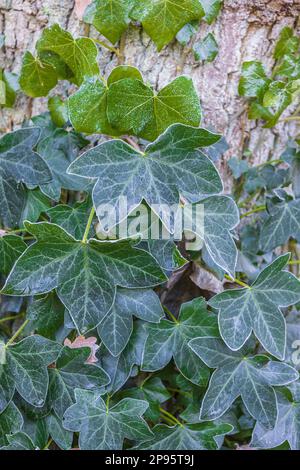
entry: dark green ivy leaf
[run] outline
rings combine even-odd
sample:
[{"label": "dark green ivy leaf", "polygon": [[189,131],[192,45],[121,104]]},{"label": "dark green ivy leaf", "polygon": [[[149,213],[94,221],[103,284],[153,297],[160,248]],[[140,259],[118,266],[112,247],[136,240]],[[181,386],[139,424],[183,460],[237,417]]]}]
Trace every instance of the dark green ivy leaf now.
[{"label": "dark green ivy leaf", "polygon": [[56,225],[47,223],[32,224],[25,222],[26,230],[37,238],[37,242],[29,247],[25,253],[19,259],[9,277],[3,292],[10,295],[15,294],[25,296],[47,293],[56,288],[60,299],[68,309],[75,324],[81,332],[85,332],[96,327],[104,318],[114,303],[116,286],[132,288],[148,287],[158,285],[167,279],[151,255],[132,246],[133,242],[129,240],[125,240],[117,242],[102,242],[92,239],[87,243],[77,241],[63,229]]},{"label": "dark green ivy leaf", "polygon": [[276,395],[272,386],[280,386],[288,384],[294,381],[299,377],[297,371],[290,366],[286,364],[269,360],[266,356],[248,356],[248,350],[246,346],[238,352],[231,351],[220,338],[196,338],[189,343],[193,351],[211,368],[216,368],[211,378],[209,386],[203,399],[200,414],[201,420],[214,420],[222,416],[235,400],[240,396],[250,414],[266,428],[271,429],[276,424],[277,414]]},{"label": "dark green ivy leaf", "polygon": [[172,427],[165,425],[158,425],[153,428],[154,438],[141,444],[136,448],[139,450],[178,450],[182,451],[191,450],[217,450],[218,448],[216,441],[217,437],[230,433],[233,427],[229,424],[200,423],[198,424],[188,424],[176,425]]},{"label": "dark green ivy leaf", "polygon": [[58,329],[63,325],[64,321],[64,314],[65,308],[58,298],[55,292],[51,292],[51,293],[45,296],[41,297],[35,297],[32,302],[29,306],[27,312],[27,318],[31,321],[31,325],[33,329],[37,331],[37,333],[47,338],[51,339],[55,339]]},{"label": "dark green ivy leaf", "polygon": [[22,429],[23,423],[23,419],[21,413],[12,401],[6,408],[5,410],[1,412],[0,417],[0,446],[5,445],[9,439],[9,435],[16,433]]},{"label": "dark green ivy leaf", "polygon": [[74,390],[77,388],[88,390],[98,389],[109,383],[109,376],[96,364],[87,364],[86,362],[90,354],[90,348],[80,348],[72,349],[66,346],[62,350],[54,368],[49,368],[49,401],[58,417],[62,418],[65,411],[69,407],[74,403]]},{"label": "dark green ivy leaf", "polygon": [[[50,218],[51,222],[60,226],[75,238],[79,240],[83,238],[85,230],[88,220],[92,205],[91,199],[87,198],[84,202],[79,202],[75,203],[73,207],[66,205],[58,205],[48,210],[47,214]],[[93,235],[92,229],[91,234]]]},{"label": "dark green ivy leaf", "polygon": [[163,310],[158,297],[152,290],[138,289],[118,289],[113,307],[98,327],[98,333],[105,346],[114,356],[118,356],[126,346],[132,333],[133,325],[133,315],[142,320],[150,322],[158,323],[163,314]]},{"label": "dark green ivy leaf", "polygon": [[233,350],[240,349],[253,332],[266,350],[279,359],[284,359],[286,343],[286,327],[285,320],[279,307],[286,307],[300,301],[300,282],[291,272],[283,271],[290,257],[290,253],[279,257],[262,271],[250,287],[225,291],[209,300],[209,305],[219,310],[219,324],[222,337],[228,346]]},{"label": "dark green ivy leaf", "polygon": [[[107,231],[118,223],[115,216],[120,199],[120,194],[127,197],[127,206],[134,209],[139,206],[144,198],[149,206],[179,204],[180,194],[184,194],[193,203],[207,195],[219,193],[222,189],[222,184],[218,173],[212,162],[201,152],[197,148],[206,147],[219,140],[220,136],[203,129],[197,129],[178,124],[172,126],[152,144],[148,146],[143,154],[121,140],[114,140],[103,143],[81,155],[75,162],[70,165],[68,172],[90,178],[98,178],[93,191],[93,200],[96,208],[108,203],[115,210],[108,214],[107,221]],[[169,214],[163,221],[168,229],[172,230]]]},{"label": "dark green ivy leaf", "polygon": [[77,389],[75,391],[76,403],[65,412],[63,425],[66,429],[80,433],[79,438],[79,446],[81,450],[120,450],[123,446],[123,442],[125,438],[136,441],[148,439],[152,434],[147,424],[142,417],[148,407],[148,403],[144,401],[129,398],[125,398],[110,408],[103,400],[98,392],[94,392]]},{"label": "dark green ivy leaf", "polygon": [[54,414],[52,414],[47,417],[47,425],[49,433],[54,442],[58,445],[60,449],[65,450],[70,450],[72,446],[73,438],[73,433],[63,428],[62,421]]},{"label": "dark green ivy leaf", "polygon": [[177,33],[184,25],[192,20],[198,20],[204,16],[204,12],[199,0],[174,0],[171,2],[167,0],[156,0],[154,3],[153,0],[140,0],[136,5],[131,14],[134,19],[140,21],[145,31],[155,43],[159,51],[174,38]]},{"label": "dark green ivy leaf", "polygon": [[206,367],[191,350],[187,343],[194,338],[206,336],[218,336],[217,316],[209,314],[206,308],[206,304],[204,298],[199,298],[182,305],[177,322],[164,319],[158,324],[147,324],[145,327],[148,334],[143,354],[142,369],[146,371],[155,371],[164,368],[170,361],[173,357],[176,365],[182,374],[189,380],[198,385],[205,386],[209,378],[209,371]]},{"label": "dark green ivy leaf", "polygon": [[11,435],[8,435],[7,438],[8,444],[0,448],[0,450],[13,451],[31,451],[36,450],[36,448],[30,437],[26,434],[22,432],[18,432]]},{"label": "dark green ivy leaf", "polygon": [[20,236],[12,235],[6,235],[0,238],[0,274],[8,275],[17,259],[21,256],[22,253],[26,250],[27,246]]}]

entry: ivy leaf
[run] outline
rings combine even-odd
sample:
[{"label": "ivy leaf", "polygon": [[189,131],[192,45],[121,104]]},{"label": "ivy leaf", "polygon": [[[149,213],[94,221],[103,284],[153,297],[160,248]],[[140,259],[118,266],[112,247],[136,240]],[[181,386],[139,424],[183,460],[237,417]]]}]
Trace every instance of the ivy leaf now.
[{"label": "ivy leaf", "polygon": [[49,433],[55,443],[58,445],[60,449],[65,450],[70,450],[72,446],[73,437],[73,433],[65,430],[62,425],[62,421],[54,414],[52,414],[47,417],[47,425]]},{"label": "ivy leaf", "polygon": [[203,399],[200,414],[201,420],[214,420],[223,415],[236,399],[240,396],[251,416],[268,429],[274,427],[277,417],[277,409],[275,392],[272,386],[286,385],[298,379],[298,374],[296,370],[286,364],[269,360],[266,356],[247,356],[247,346],[236,353],[225,346],[222,340],[217,338],[196,338],[189,343],[190,347],[203,361],[209,368],[216,368],[211,378],[209,386]]},{"label": "ivy leaf", "polygon": [[67,124],[68,120],[68,113],[67,109],[66,102],[61,99],[61,98],[57,96],[53,96],[48,99],[48,107],[50,114],[52,120],[56,126],[61,128],[65,126]]},{"label": "ivy leaf", "polygon": [[[50,218],[51,222],[60,226],[71,235],[78,240],[83,238],[85,230],[88,220],[92,205],[91,199],[87,198],[84,202],[79,202],[75,203],[73,207],[66,205],[58,205],[48,210],[47,214]],[[91,230],[91,235],[94,232]]]},{"label": "ivy leaf", "polygon": [[[201,201],[203,205],[204,223],[204,227],[195,227],[195,233],[204,244],[210,256],[216,265],[223,269],[231,275],[234,275],[237,259],[237,249],[230,231],[234,229],[239,224],[239,215],[237,207],[233,200],[226,196],[213,196]],[[185,222],[189,222],[189,226],[193,226],[193,222],[192,218],[193,214],[192,210],[184,212]]]},{"label": "ivy leaf", "polygon": [[241,96],[252,97],[257,97],[262,98],[267,88],[271,81],[267,76],[264,68],[261,62],[255,61],[251,61],[247,62],[244,62],[242,68],[242,76],[239,83],[239,93]]},{"label": "ivy leaf", "polygon": [[105,37],[113,44],[120,40],[121,36],[128,26],[130,22],[129,14],[136,0],[94,0],[91,5],[88,6],[86,10],[83,18],[85,22],[91,24]]},{"label": "ivy leaf", "polygon": [[21,88],[28,96],[33,97],[38,97],[47,96],[50,91],[56,86],[58,81],[58,77],[55,68],[50,64],[41,61],[38,57],[34,57],[28,50],[23,57],[22,66],[21,72],[19,80]]},{"label": "ivy leaf", "polygon": [[49,400],[54,410],[58,417],[62,418],[65,411],[75,402],[74,395],[74,389],[79,388],[89,390],[100,388],[109,383],[109,376],[97,365],[86,363],[90,354],[90,348],[78,348],[74,349],[64,346],[54,368],[49,368]]},{"label": "ivy leaf", "polygon": [[23,423],[23,419],[21,413],[12,401],[7,407],[0,415],[0,445],[5,445],[10,436],[9,435],[13,434],[21,430]]},{"label": "ivy leaf", "polygon": [[37,335],[28,337],[16,344],[7,345],[5,352],[5,358],[6,362],[1,366],[1,386],[0,390],[1,394],[0,399],[2,406],[8,403],[13,395],[15,389],[29,403],[37,407],[41,407],[45,401],[48,388],[48,379],[47,366],[55,361],[60,351],[61,347],[59,344]]},{"label": "ivy leaf", "polygon": [[53,133],[51,133],[40,141],[37,148],[38,151],[50,168],[52,175],[52,181],[47,184],[44,184],[40,186],[43,193],[55,201],[59,201],[62,188],[69,190],[80,191],[88,188],[88,183],[85,179],[78,177],[70,177],[66,172],[67,169],[71,162],[78,156],[79,150],[83,148],[88,142],[75,132],[68,132],[60,128],[56,128]]},{"label": "ivy leaf", "polygon": [[116,393],[126,382],[131,375],[136,376],[135,367],[141,365],[143,351],[146,339],[146,331],[142,321],[135,321],[132,333],[130,339],[125,348],[118,356],[114,356],[102,345],[97,355],[99,358],[99,364],[109,376],[111,380],[110,384],[106,388],[106,392],[110,394]]},{"label": "ivy leaf", "polygon": [[[4,89],[5,97],[1,96],[1,100],[0,107],[12,108],[14,105],[16,100],[17,94],[20,88],[19,83],[19,79],[17,75],[8,71],[0,69],[0,81],[2,81],[4,85]],[[5,102],[2,102],[4,98]]]},{"label": "ivy leaf", "polygon": [[132,247],[133,241],[125,240],[118,242],[102,242],[92,239],[87,243],[77,241],[59,226],[45,222],[36,224],[25,223],[26,230],[37,238],[37,242],[29,247],[19,259],[6,282],[3,293],[26,296],[47,293],[56,288],[59,297],[68,310],[77,328],[83,333],[96,327],[105,317],[114,303],[116,289],[117,285],[130,288],[155,286],[165,281],[165,276],[150,254]]},{"label": "ivy leaf", "polygon": [[205,13],[204,22],[205,20],[208,24],[212,24],[217,17],[221,9],[223,1],[221,0],[200,0],[200,2],[202,6]]},{"label": "ivy leaf", "polygon": [[29,306],[27,312],[27,317],[31,322],[32,328],[38,332],[38,334],[50,339],[55,339],[58,329],[63,325],[64,321],[64,314],[65,308],[58,298],[54,291],[45,296],[34,298],[32,302]]},{"label": "ivy leaf", "polygon": [[140,71],[136,67],[124,65],[120,65],[120,66],[115,67],[110,74],[107,80],[107,85],[110,86],[114,83],[120,80],[128,78],[135,79],[142,81],[143,81],[143,78]]},{"label": "ivy leaf", "polygon": [[185,46],[190,42],[191,38],[195,35],[197,31],[199,26],[199,22],[195,20],[190,23],[186,24],[177,34],[176,36],[176,40],[183,46]]},{"label": "ivy leaf", "polygon": [[[120,140],[114,140],[103,143],[83,154],[72,163],[68,169],[69,173],[97,179],[93,192],[94,207],[98,208],[105,204],[109,204],[112,209],[107,218],[107,231],[122,221],[116,221],[116,217],[120,196],[127,197],[127,214],[123,213],[123,217],[129,214],[129,206],[132,212],[144,199],[150,207],[157,211],[157,205],[170,205],[179,203],[180,194],[185,194],[188,200],[195,199],[199,200],[207,195],[219,193],[222,189],[222,184],[218,173],[212,162],[201,152],[196,149],[200,147],[207,146],[219,140],[220,136],[203,129],[197,129],[181,125],[173,125],[152,144],[148,145],[143,154]],[[170,217],[170,213],[167,217],[163,215],[163,221],[168,229],[172,231]]]},{"label": "ivy leaf", "polygon": [[291,450],[300,450],[300,403],[296,399],[290,398],[284,393],[278,391],[276,392],[278,411],[278,416],[275,427],[270,430],[265,428],[259,423],[257,423],[254,429],[251,444],[252,447],[265,449],[266,448],[274,448],[286,441],[289,443]]},{"label": "ivy leaf", "polygon": [[113,307],[98,327],[98,333],[106,348],[110,351],[112,355],[117,356],[123,351],[127,344],[131,335],[133,328],[133,321],[132,316],[134,315],[138,318],[145,321],[157,323],[163,315],[163,311],[158,297],[152,290],[138,289],[118,289]]},{"label": "ivy leaf", "polygon": [[5,451],[15,451],[36,450],[36,448],[30,437],[26,434],[22,432],[18,432],[11,435],[7,435],[6,440],[7,438],[8,444],[0,448],[0,450]]},{"label": "ivy leaf", "polygon": [[148,334],[143,354],[142,369],[146,371],[155,371],[164,368],[170,361],[173,357],[177,367],[184,376],[195,384],[203,386],[207,384],[209,377],[209,371],[199,358],[189,349],[188,342],[193,338],[205,336],[218,336],[217,317],[207,312],[205,300],[202,297],[182,305],[177,322],[163,319],[159,324],[147,324],[145,327]]},{"label": "ivy leaf", "polygon": [[23,225],[24,221],[28,220],[31,222],[36,222],[39,218],[42,212],[44,212],[51,207],[51,203],[48,197],[43,194],[39,188],[34,189],[26,191],[26,198],[25,203],[20,219],[20,224]]},{"label": "ivy leaf", "polygon": [[142,23],[143,28],[155,43],[159,51],[174,38],[177,33],[184,25],[192,20],[197,20],[204,16],[204,12],[199,0],[175,0],[171,2],[167,0],[140,0],[132,12],[131,16]]},{"label": "ivy leaf", "polygon": [[117,81],[110,86],[108,91],[107,112],[108,120],[112,126],[122,133],[132,133],[140,136],[148,140],[153,141],[172,124],[176,123],[180,123],[197,127],[199,125],[201,117],[201,109],[198,96],[191,79],[181,75],[165,87],[156,94],[151,87],[136,79],[128,78]]},{"label": "ivy leaf", "polygon": [[292,237],[300,242],[300,208],[299,199],[287,200],[282,201],[278,204],[268,206],[269,216],[262,225],[260,236],[260,245],[262,250],[266,253],[285,243]]},{"label": "ivy leaf", "polygon": [[278,40],[275,47],[274,54],[274,58],[277,60],[284,57],[287,54],[292,54],[297,52],[299,48],[300,42],[299,38],[298,37],[294,35],[294,33],[293,29],[287,26],[283,28],[281,32]]},{"label": "ivy leaf", "polygon": [[144,401],[127,398],[124,399],[110,408],[105,403],[98,392],[94,392],[77,389],[75,391],[76,403],[67,410],[64,416],[64,427],[69,430],[79,432],[79,446],[81,450],[117,450],[122,449],[124,439],[137,440],[142,440],[151,436],[151,432],[146,423],[142,417],[148,407],[148,403]]},{"label": "ivy leaf", "polygon": [[183,258],[176,245],[173,240],[153,240],[150,239],[142,241],[142,242],[137,246],[147,251],[154,257],[166,274],[168,276],[172,274],[172,272],[183,266],[187,263],[187,259]]},{"label": "ivy leaf", "polygon": [[265,93],[263,99],[263,106],[267,108],[270,114],[270,118],[266,119],[267,123],[266,123],[265,127],[269,128],[274,126],[277,122],[283,112],[292,102],[292,93],[289,86],[284,82],[280,81],[276,81],[271,83]]},{"label": "ivy leaf", "polygon": [[230,433],[233,428],[230,424],[201,423],[197,424],[190,424],[176,425],[171,427],[166,425],[159,424],[153,428],[154,438],[141,444],[136,448],[140,450],[217,450],[218,447],[215,439],[219,436]]},{"label": "ivy leaf", "polygon": [[0,216],[4,225],[11,226],[18,224],[25,200],[25,194],[23,190],[18,191],[18,184],[22,183],[34,187],[50,181],[52,176],[48,167],[41,157],[33,149],[37,143],[40,133],[39,128],[25,128],[4,135],[0,140],[0,198],[2,202],[0,209]]},{"label": "ivy leaf", "polygon": [[36,47],[39,54],[43,52],[52,52],[58,55],[65,63],[74,74],[74,80],[77,85],[80,85],[83,81],[85,77],[91,77],[99,74],[99,70],[97,60],[98,50],[93,40],[89,38],[84,38],[74,39],[70,33],[62,29],[58,24],[55,24],[49,28],[44,29],[42,35],[37,44]]},{"label": "ivy leaf", "polygon": [[219,323],[221,335],[226,343],[232,350],[236,350],[240,349],[250,336],[253,329],[253,331],[264,348],[274,356],[280,359],[284,359],[286,342],[286,327],[284,318],[279,308],[288,306],[294,304],[300,300],[300,281],[292,274],[283,270],[290,257],[290,253],[279,257],[264,269],[249,288],[229,290],[223,292],[212,298],[209,302],[210,306],[219,310]]},{"label": "ivy leaf", "polygon": [[0,274],[8,275],[12,268],[15,262],[27,248],[27,246],[21,237],[13,235],[7,235],[0,238]]},{"label": "ivy leaf", "polygon": [[209,33],[203,40],[194,44],[193,49],[195,59],[199,61],[210,62],[214,61],[214,60],[218,54],[218,44],[213,34]]}]

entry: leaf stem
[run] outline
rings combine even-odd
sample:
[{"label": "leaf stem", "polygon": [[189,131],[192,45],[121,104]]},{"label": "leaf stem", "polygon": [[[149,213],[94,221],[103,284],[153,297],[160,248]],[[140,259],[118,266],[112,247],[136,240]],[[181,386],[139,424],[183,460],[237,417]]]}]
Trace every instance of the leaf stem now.
[{"label": "leaf stem", "polygon": [[275,165],[283,163],[285,163],[284,160],[280,159],[273,159],[275,160],[270,160],[260,164],[256,165],[255,168],[258,168],[273,164]]},{"label": "leaf stem", "polygon": [[291,117],[287,117],[280,120],[279,122],[287,122],[296,121],[300,121],[300,116],[289,116]]},{"label": "leaf stem", "polygon": [[95,210],[94,206],[93,206],[90,213],[89,217],[84,234],[82,241],[82,243],[86,244],[87,242],[89,233],[92,223],[95,214]]},{"label": "leaf stem", "polygon": [[179,324],[179,322],[175,316],[168,310],[167,309],[167,313],[174,323]]},{"label": "leaf stem", "polygon": [[20,313],[22,314],[14,315],[13,315],[6,317],[0,319],[0,324],[5,322],[8,321],[13,320],[24,317],[24,313]]},{"label": "leaf stem", "polygon": [[232,278],[226,274],[225,274],[224,278],[225,276],[226,279],[239,285],[242,287],[247,288],[249,289],[250,287],[249,285],[235,278]]},{"label": "leaf stem", "polygon": [[20,327],[15,333],[9,340],[6,344],[5,347],[6,348],[11,345],[20,334],[29,322],[29,319],[27,319]]},{"label": "leaf stem", "polygon": [[96,43],[112,52],[114,52],[118,57],[120,54],[120,53],[119,49],[117,49],[100,40],[93,38],[93,39]]},{"label": "leaf stem", "polygon": [[109,394],[107,395],[106,406],[106,414],[110,413],[109,412],[109,405],[111,396]]},{"label": "leaf stem", "polygon": [[52,443],[53,441],[53,440],[51,437],[43,449],[44,450],[48,450],[48,449]]},{"label": "leaf stem", "polygon": [[255,213],[261,212],[265,210],[266,210],[266,205],[260,205],[262,206],[258,206],[249,211],[242,214],[240,215],[241,219],[249,216]]},{"label": "leaf stem", "polygon": [[290,265],[300,265],[300,260],[292,260],[287,263]]},{"label": "leaf stem", "polygon": [[182,427],[184,427],[182,423],[173,415],[165,410],[161,407],[159,409],[161,413],[162,413],[166,416],[176,424]]}]

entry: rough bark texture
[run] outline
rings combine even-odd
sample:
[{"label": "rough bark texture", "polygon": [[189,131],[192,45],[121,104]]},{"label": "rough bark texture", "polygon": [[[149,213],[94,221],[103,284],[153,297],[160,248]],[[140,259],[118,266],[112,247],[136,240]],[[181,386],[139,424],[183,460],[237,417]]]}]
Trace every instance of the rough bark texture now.
[{"label": "rough bark texture", "polygon": [[[175,42],[158,54],[153,44],[142,30],[133,26],[128,30],[124,43],[124,62],[139,67],[147,80],[159,88],[181,73],[187,74],[193,78],[201,99],[204,113],[204,124],[212,127],[226,136],[230,149],[223,160],[222,172],[225,177],[226,189],[230,189],[230,177],[226,178],[226,169],[224,163],[231,155],[240,156],[244,147],[250,147],[253,151],[253,163],[260,163],[272,156],[280,154],[288,139],[295,131],[294,124],[284,125],[279,123],[273,130],[262,130],[262,124],[247,120],[247,107],[245,101],[238,97],[237,89],[242,61],[254,59],[261,60],[269,69],[273,66],[272,52],[274,44],[282,27],[286,25],[299,28],[298,19],[300,8],[300,0],[225,0],[223,9],[217,21],[211,27],[202,23],[197,37],[204,37],[208,31],[213,31],[220,46],[219,56],[212,64],[202,65],[195,62],[191,53]],[[0,66],[15,72],[19,71],[23,53],[27,49],[32,51],[42,29],[56,21],[76,35],[87,34],[98,37],[97,33],[78,20],[75,10],[74,0],[0,0],[0,34],[4,36],[4,45],[0,52]],[[3,132],[19,125],[24,119],[46,109],[46,99],[32,100],[20,95],[13,111],[5,110],[0,117],[0,127]],[[99,52],[100,65],[104,74],[108,74],[117,61],[114,55],[104,49]]]}]

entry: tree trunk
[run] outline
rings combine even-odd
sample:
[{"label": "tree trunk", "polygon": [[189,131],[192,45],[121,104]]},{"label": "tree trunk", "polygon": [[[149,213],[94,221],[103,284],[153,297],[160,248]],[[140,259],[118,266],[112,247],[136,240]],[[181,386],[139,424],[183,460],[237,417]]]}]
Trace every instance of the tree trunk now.
[{"label": "tree trunk", "polygon": [[[230,147],[222,162],[222,172],[225,179],[225,190],[230,190],[230,178],[226,172],[224,162],[233,155],[240,156],[245,148],[249,148],[253,151],[252,162],[256,164],[267,160],[271,155],[276,158],[295,131],[295,124],[279,124],[273,129],[262,129],[262,123],[247,120],[247,106],[244,99],[238,97],[237,89],[243,60],[261,60],[270,70],[273,64],[272,53],[274,44],[283,26],[288,25],[297,29],[300,10],[300,0],[225,0],[222,12],[216,22],[211,27],[202,22],[199,29],[198,38],[204,37],[209,30],[213,32],[219,44],[219,55],[213,63],[204,65],[195,62],[192,54],[175,41],[158,54],[153,43],[141,29],[131,25],[123,41],[125,63],[136,66],[141,69],[146,80],[158,88],[163,86],[180,74],[185,74],[193,78],[202,103],[204,117],[203,124],[209,126],[224,134]],[[47,25],[57,22],[76,35],[83,34],[98,37],[97,32],[77,19],[74,0],[0,0],[0,34],[4,36],[4,45],[0,52],[0,67],[19,73],[22,56],[26,49],[33,51],[42,29]],[[2,110],[0,125],[2,131],[9,130],[21,124],[23,120],[46,109],[46,99],[32,100],[20,95],[13,110]],[[102,73],[107,74],[117,63],[117,58],[104,49],[100,49],[99,58]]]}]

